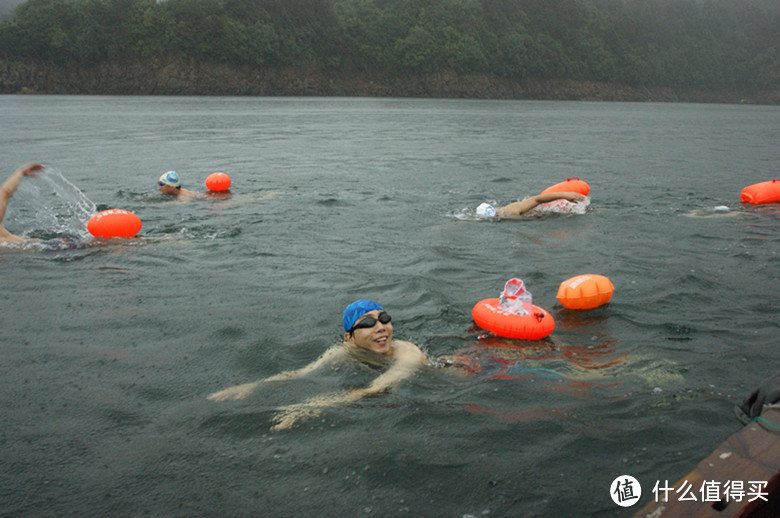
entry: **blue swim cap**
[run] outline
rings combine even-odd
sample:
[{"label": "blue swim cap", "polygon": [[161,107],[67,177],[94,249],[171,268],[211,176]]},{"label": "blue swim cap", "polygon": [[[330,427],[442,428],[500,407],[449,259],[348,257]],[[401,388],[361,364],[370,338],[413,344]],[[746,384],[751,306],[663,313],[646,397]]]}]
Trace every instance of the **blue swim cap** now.
[{"label": "blue swim cap", "polygon": [[365,299],[361,299],[353,302],[346,307],[343,313],[343,323],[345,332],[348,332],[360,317],[370,311],[375,310],[385,310],[382,306],[373,301]]},{"label": "blue swim cap", "polygon": [[173,171],[169,171],[160,176],[158,182],[160,186],[167,185],[176,188],[180,187],[180,181],[177,172]]}]

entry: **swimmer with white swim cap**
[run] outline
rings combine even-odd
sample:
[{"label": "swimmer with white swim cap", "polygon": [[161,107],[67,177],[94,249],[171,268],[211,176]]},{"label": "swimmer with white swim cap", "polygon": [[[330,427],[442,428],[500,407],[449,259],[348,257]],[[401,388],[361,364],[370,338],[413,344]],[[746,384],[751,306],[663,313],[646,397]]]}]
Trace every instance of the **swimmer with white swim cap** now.
[{"label": "swimmer with white swim cap", "polygon": [[573,202],[580,202],[585,200],[586,196],[578,193],[570,192],[550,192],[529,197],[523,200],[512,203],[497,209],[486,203],[481,204],[477,209],[477,215],[484,217],[489,217],[498,216],[504,218],[516,218],[528,212],[543,203],[551,202],[559,199],[563,199]]},{"label": "swimmer with white swim cap", "polygon": [[207,396],[210,401],[224,401],[244,398],[256,390],[261,384],[272,381],[298,378],[324,366],[352,358],[375,367],[387,369],[366,387],[316,396],[302,403],[282,407],[273,419],[275,423],[271,430],[287,429],[301,419],[319,415],[324,408],[350,403],[367,396],[379,394],[412,375],[420,367],[429,363],[426,355],[415,345],[409,342],[393,339],[393,328],[390,316],[379,303],[364,299],[348,304],[342,315],[344,330],[344,341],[331,347],[314,362],[298,370],[286,371],[262,380],[229,388]]},{"label": "swimmer with white swim cap", "polygon": [[175,196],[182,201],[202,196],[204,195],[182,188],[178,173],[175,171],[168,171],[160,176],[158,180],[158,190],[163,194]]},{"label": "swimmer with white swim cap", "polygon": [[31,241],[29,239],[14,235],[2,226],[2,222],[10,199],[16,191],[23,176],[36,177],[35,172],[42,170],[45,167],[37,163],[31,163],[17,169],[0,187],[0,242],[6,242],[13,243]]}]

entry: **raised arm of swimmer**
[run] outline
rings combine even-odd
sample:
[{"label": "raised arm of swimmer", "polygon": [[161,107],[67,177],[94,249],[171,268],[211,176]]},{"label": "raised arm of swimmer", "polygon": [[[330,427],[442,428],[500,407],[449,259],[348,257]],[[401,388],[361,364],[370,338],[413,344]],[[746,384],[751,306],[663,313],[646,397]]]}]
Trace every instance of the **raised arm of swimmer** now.
[{"label": "raised arm of swimmer", "polygon": [[540,204],[550,202],[559,199],[563,199],[574,202],[584,201],[586,197],[582,194],[571,192],[559,192],[555,193],[551,192],[536,195],[507,205],[497,209],[497,216],[506,217],[518,216],[531,210]]},{"label": "raised arm of swimmer", "polygon": [[43,169],[42,164],[32,163],[21,167],[12,173],[0,187],[0,242],[22,241],[23,238],[13,235],[2,226],[2,222],[6,212],[8,204],[11,198],[16,191],[23,176],[27,176],[34,177],[36,171]]},{"label": "raised arm of swimmer", "polygon": [[246,397],[252,393],[264,383],[275,381],[292,379],[303,376],[328,364],[347,358],[347,352],[341,347],[335,346],[330,348],[322,355],[318,359],[304,367],[296,370],[285,371],[261,380],[232,387],[214,393],[208,396],[208,399],[212,401],[225,401],[241,399]]}]

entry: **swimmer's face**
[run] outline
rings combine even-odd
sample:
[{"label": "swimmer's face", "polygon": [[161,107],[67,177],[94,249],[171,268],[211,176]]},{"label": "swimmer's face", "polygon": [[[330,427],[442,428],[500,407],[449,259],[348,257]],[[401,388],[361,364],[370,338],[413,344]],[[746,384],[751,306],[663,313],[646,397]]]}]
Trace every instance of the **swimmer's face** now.
[{"label": "swimmer's face", "polygon": [[353,330],[352,333],[347,332],[344,336],[345,341],[355,345],[378,353],[387,355],[392,353],[391,340],[392,342],[393,328],[392,323],[388,321],[384,324],[378,320],[381,310],[372,310],[361,316],[355,323],[358,324],[369,317],[375,319],[375,324],[369,328],[358,328]]},{"label": "swimmer's face", "polygon": [[168,195],[178,195],[180,191],[180,188],[173,187],[168,185],[160,185],[159,184],[158,189],[161,193]]}]

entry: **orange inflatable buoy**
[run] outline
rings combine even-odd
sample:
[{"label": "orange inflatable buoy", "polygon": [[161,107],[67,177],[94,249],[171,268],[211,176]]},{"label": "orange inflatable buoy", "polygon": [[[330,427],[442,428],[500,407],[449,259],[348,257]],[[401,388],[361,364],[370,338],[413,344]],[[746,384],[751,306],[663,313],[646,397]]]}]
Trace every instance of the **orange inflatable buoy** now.
[{"label": "orange inflatable buoy", "polygon": [[91,217],[87,224],[87,229],[90,234],[96,237],[103,237],[107,238],[114,237],[133,237],[139,232],[142,226],[141,220],[134,213],[121,209],[110,209],[98,213]]},{"label": "orange inflatable buoy", "polygon": [[227,174],[220,172],[216,172],[211,174],[206,178],[205,183],[206,187],[210,190],[215,192],[219,192],[223,191],[228,190],[231,184],[231,179]]},{"label": "orange inflatable buoy", "polygon": [[541,192],[541,194],[552,192],[575,192],[587,196],[590,191],[589,185],[585,182],[576,177],[568,178],[564,181],[549,187]]},{"label": "orange inflatable buoy", "polygon": [[780,202],[780,180],[775,179],[773,180],[759,183],[748,186],[741,191],[740,199],[742,203],[759,204]]},{"label": "orange inflatable buoy", "polygon": [[532,313],[528,315],[518,315],[504,311],[498,307],[499,298],[489,298],[479,302],[472,308],[472,317],[476,325],[492,332],[497,335],[505,338],[538,340],[551,334],[555,326],[554,318],[545,310],[532,304]]},{"label": "orange inflatable buoy", "polygon": [[609,302],[614,291],[614,287],[610,280],[604,276],[592,274],[586,274],[573,277],[561,283],[556,297],[565,308],[572,309],[591,309],[600,306]]}]

